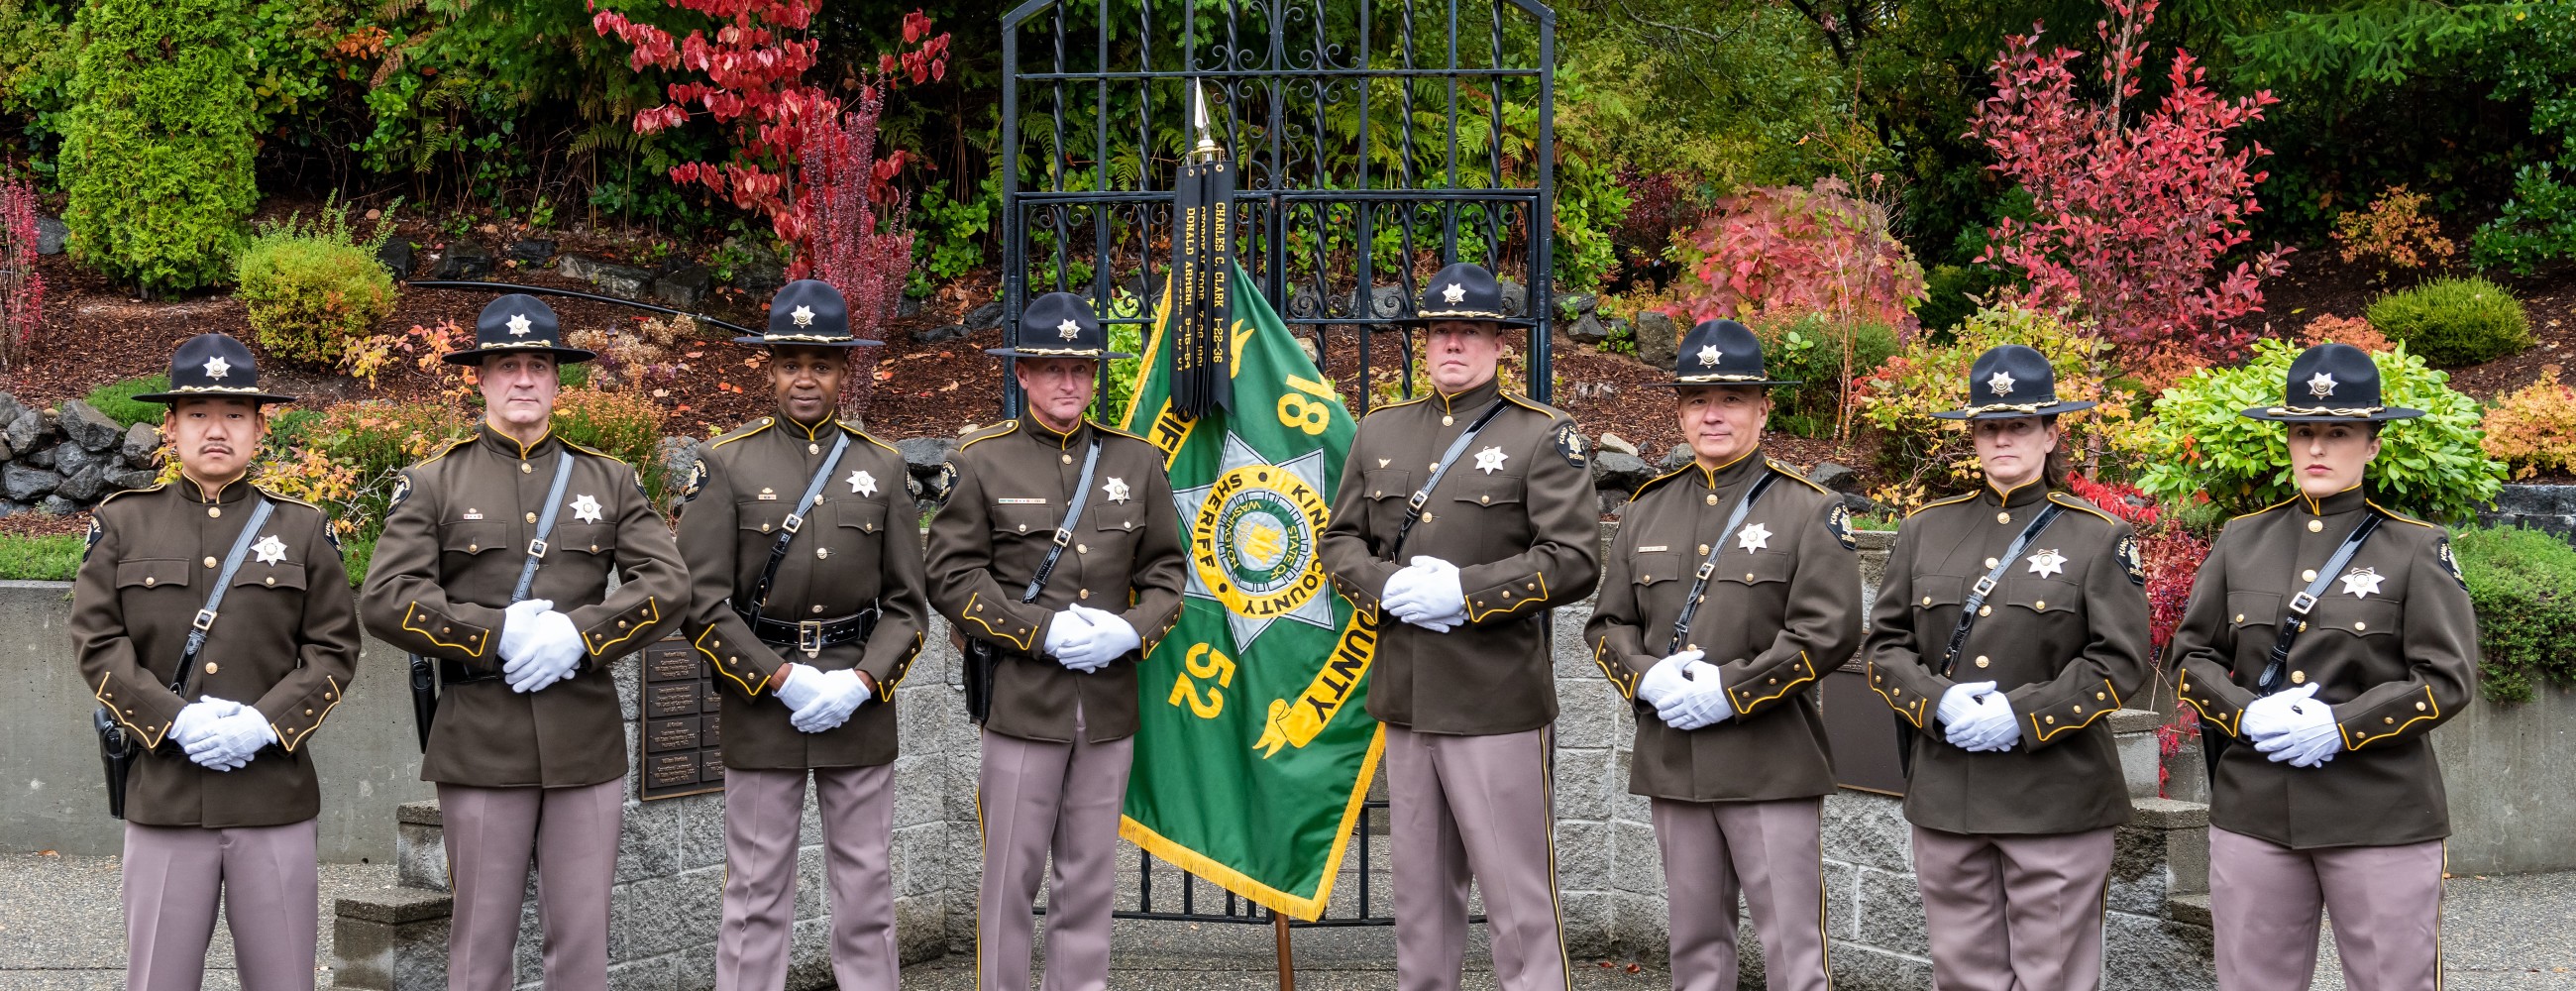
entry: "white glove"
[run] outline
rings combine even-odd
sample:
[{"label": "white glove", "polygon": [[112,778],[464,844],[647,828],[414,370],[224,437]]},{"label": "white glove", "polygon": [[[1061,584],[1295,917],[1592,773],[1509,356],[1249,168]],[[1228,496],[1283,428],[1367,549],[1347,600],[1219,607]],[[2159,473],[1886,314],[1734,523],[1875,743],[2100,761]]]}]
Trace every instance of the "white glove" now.
[{"label": "white glove", "polygon": [[851,668],[828,672],[820,672],[819,685],[812,699],[797,709],[791,717],[791,724],[801,732],[812,733],[824,732],[843,725],[854,711],[867,700],[869,694],[857,672]]},{"label": "white glove", "polygon": [[499,656],[506,662],[516,663],[524,659],[535,641],[538,629],[537,618],[553,608],[550,600],[530,599],[510,604],[504,610],[505,615],[498,646]]},{"label": "white glove", "polygon": [[1723,721],[1733,715],[1733,707],[1724,695],[1720,669],[1700,659],[1689,662],[1686,670],[1690,678],[1688,686],[1676,694],[1658,710],[1658,716],[1675,729],[1692,731]]},{"label": "white glove", "polygon": [[520,660],[504,666],[504,676],[514,691],[525,693],[541,690],[567,678],[577,669],[586,653],[579,632],[567,615],[559,612],[547,611],[537,616],[532,624],[534,641]]},{"label": "white glove", "polygon": [[[2297,767],[2315,767],[2327,762],[2344,747],[2342,734],[2334,719],[2330,706],[2301,694],[2298,699],[2280,707],[2281,728],[2256,743],[2256,748],[2275,762],[2287,762]],[[2292,693],[2282,693],[2260,701],[2287,696]],[[2252,716],[2253,706],[2248,705],[2248,716]],[[2314,685],[2304,686],[2313,694]]]},{"label": "white glove", "polygon": [[1384,599],[1383,606],[1401,620],[1439,632],[1447,632],[1465,621],[1465,605],[1458,567],[1442,559],[1417,555],[1412,561],[1411,569],[1417,572],[1417,579],[1400,594]]},{"label": "white glove", "polygon": [[1085,606],[1077,605],[1071,608],[1087,625],[1087,632],[1066,643],[1064,652],[1058,659],[1068,667],[1087,673],[1095,672],[1127,653],[1141,647],[1141,638],[1127,621],[1115,614]]},{"label": "white glove", "polygon": [[276,741],[277,737],[265,718],[257,710],[226,701],[234,711],[213,721],[197,742],[184,748],[189,758],[204,767],[219,771],[230,771],[246,765],[261,748]]},{"label": "white glove", "polygon": [[2022,736],[2018,719],[2007,697],[1998,691],[1976,697],[1974,710],[1962,722],[1949,726],[1947,739],[1953,744],[1974,752],[1997,752],[2007,750],[2018,744]]},{"label": "white glove", "polygon": [[1993,691],[1997,684],[1992,681],[1957,683],[1944,692],[1937,707],[1937,719],[1955,735],[1959,726],[1970,718],[1976,710],[1978,697]]},{"label": "white glove", "polygon": [[1639,680],[1634,697],[1660,710],[1681,692],[1689,690],[1690,682],[1686,669],[1690,664],[1704,658],[1704,651],[1686,650],[1661,659]]},{"label": "white glove", "polygon": [[2285,733],[2309,724],[2310,720],[2297,710],[2314,695],[2319,686],[2313,682],[2252,700],[2245,707],[2238,726],[2242,735],[2258,744]]},{"label": "white glove", "polygon": [[1381,610],[1386,609],[1389,601],[1402,597],[1410,597],[1423,578],[1422,570],[1415,567],[1404,567],[1391,574],[1383,586],[1379,597]]},{"label": "white glove", "polygon": [[[1089,621],[1075,610],[1068,609],[1054,614],[1044,636],[1042,651],[1064,663],[1064,654],[1074,643],[1087,641],[1091,634]],[[1076,665],[1066,664],[1070,669]]]},{"label": "white glove", "polygon": [[773,693],[779,701],[793,712],[805,710],[824,690],[823,672],[806,665],[791,662],[780,665]]},{"label": "white glove", "polygon": [[198,742],[212,727],[217,720],[240,711],[239,703],[213,698],[205,698],[196,702],[187,704],[174,718],[167,738],[185,748]]}]

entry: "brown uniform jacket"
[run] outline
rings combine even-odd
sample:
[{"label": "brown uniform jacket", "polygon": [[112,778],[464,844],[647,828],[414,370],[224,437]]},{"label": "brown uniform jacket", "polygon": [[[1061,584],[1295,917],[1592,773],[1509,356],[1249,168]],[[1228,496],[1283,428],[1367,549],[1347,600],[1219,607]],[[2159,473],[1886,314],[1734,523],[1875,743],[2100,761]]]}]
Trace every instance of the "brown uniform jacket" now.
[{"label": "brown uniform jacket", "polygon": [[[2273,761],[2240,738],[2227,748],[2212,784],[2211,823],[2216,827],[2298,849],[2410,844],[2450,835],[2443,779],[2427,734],[2469,704],[2478,656],[2478,624],[2443,528],[2391,513],[2344,571],[2330,582],[2289,655],[2287,683],[2320,685],[2314,698],[2331,706],[2346,748],[2322,767],[2300,768]],[[2289,604],[2364,516],[2365,494],[2358,488],[2320,501],[2299,498],[2227,523],[2202,567],[2171,649],[2180,700],[2198,710],[2205,731],[2236,736]]]},{"label": "brown uniform jacket", "polygon": [[[1916,733],[1907,734],[1913,757],[1905,807],[1908,820],[1921,827],[1959,834],[2060,834],[2124,824],[2133,814],[2109,726],[2099,721],[2139,689],[2152,675],[2151,630],[2133,529],[2084,501],[2033,482],[2000,496],[1990,488],[1924,506],[1903,522],[1875,603],[1865,655],[1870,684]],[[2020,721],[2021,742],[2003,753],[1971,753],[1949,744],[1936,714],[1943,694],[1956,682],[1994,681]],[[1939,671],[1966,596],[2049,501],[2067,508],[2004,571],[1947,678]]]},{"label": "brown uniform jacket", "polygon": [[[575,675],[534,693],[516,693],[499,677],[444,686],[422,770],[423,780],[481,787],[572,787],[617,780],[627,769],[623,712],[610,662],[661,637],[679,621],[688,601],[688,581],[669,528],[650,506],[634,468],[603,453],[566,444],[551,434],[526,447],[486,426],[404,472],[361,594],[362,617],[374,635],[411,653],[461,663],[469,673],[497,675],[505,664],[498,651],[504,617],[561,456],[577,459],[529,597],[548,600],[578,628],[587,655]],[[612,595],[605,588],[612,571],[623,582]]]},{"label": "brown uniform jacket", "polygon": [[[209,499],[191,481],[111,495],[95,509],[89,547],[77,573],[71,629],[84,680],[144,748],[128,782],[126,819],[145,826],[222,828],[284,825],[315,818],[320,794],[306,741],[345,696],[360,649],[360,633],[338,546],[328,536],[329,518],[317,507],[270,493],[273,512],[238,570],[188,680],[184,700],[168,687],[220,565],[251,515],[251,484],[229,483]],[[216,773],[194,764],[166,734],[183,705],[210,696],[254,706],[279,738],[240,769]]]},{"label": "brown uniform jacket", "polygon": [[[729,768],[775,770],[882,765],[897,757],[894,694],[920,648],[927,616],[918,525],[901,454],[846,423],[807,425],[772,415],[712,441],[685,489],[676,529],[679,547],[691,573],[692,597],[682,632],[720,676],[724,759]],[[779,533],[837,437],[846,434],[849,444],[781,563],[761,616],[784,622],[837,619],[874,607],[882,611],[867,640],[831,645],[810,658],[794,646],[759,642],[734,607],[749,606]],[[820,733],[799,732],[788,722],[792,711],[771,694],[779,667],[790,660],[825,671],[858,668],[875,684],[875,697],[840,727]]]},{"label": "brown uniform jacket", "polygon": [[[1178,517],[1161,450],[1141,438],[1086,422],[1069,434],[1056,434],[1031,419],[1006,421],[967,436],[949,462],[955,478],[949,497],[930,524],[925,561],[931,600],[961,635],[993,642],[1004,650],[985,729],[1012,737],[1068,743],[1074,739],[1075,707],[1080,704],[1089,743],[1130,737],[1138,730],[1138,651],[1091,674],[1073,673],[1042,653],[1047,625],[1055,613],[1078,603],[1121,615],[1139,634],[1148,653],[1178,620],[1186,566]],[[1020,602],[1068,507],[1087,446],[1095,436],[1103,441],[1083,519],[1072,522],[1070,543],[1034,604]]]},{"label": "brown uniform jacket", "polygon": [[[1451,396],[1435,394],[1373,411],[1359,424],[1319,548],[1328,577],[1380,636],[1368,693],[1368,711],[1381,721],[1423,733],[1499,736],[1551,724],[1557,713],[1552,664],[1544,642],[1548,609],[1584,600],[1598,581],[1599,507],[1591,486],[1588,449],[1569,417],[1557,409],[1501,391],[1496,381]],[[1389,577],[1417,556],[1437,557],[1459,567],[1468,623],[1444,635],[1379,614],[1379,598]],[[1490,404],[1507,404],[1443,477],[1395,560],[1394,538],[1414,491],[1428,480],[1431,467]]]},{"label": "brown uniform jacket", "polygon": [[[1649,797],[1693,801],[1762,801],[1826,795],[1836,789],[1821,711],[1813,690],[1822,674],[1842,664],[1858,648],[1863,631],[1862,590],[1848,516],[1837,497],[1755,452],[1715,471],[1689,466],[1646,483],[1623,512],[1586,636],[1611,687],[1635,704],[1636,732],[1629,790]],[[1728,719],[1696,731],[1674,730],[1634,695],[1642,677],[1670,652],[1704,650],[1706,663],[1718,666],[1732,712]],[[1717,557],[1687,639],[1675,647],[1671,632],[1702,561],[1750,485],[1768,472],[1779,475]]]}]

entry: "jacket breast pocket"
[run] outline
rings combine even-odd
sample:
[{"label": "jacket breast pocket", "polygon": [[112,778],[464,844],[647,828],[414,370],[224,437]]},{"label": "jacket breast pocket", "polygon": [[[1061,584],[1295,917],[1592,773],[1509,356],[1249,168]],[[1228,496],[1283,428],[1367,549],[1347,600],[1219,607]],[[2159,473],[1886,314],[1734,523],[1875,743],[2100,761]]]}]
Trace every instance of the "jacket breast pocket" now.
[{"label": "jacket breast pocket", "polygon": [[992,529],[995,533],[1014,535],[1034,534],[1043,537],[1051,537],[1060,519],[1061,508],[1047,504],[1009,504],[995,503],[989,514]]},{"label": "jacket breast pocket", "polygon": [[1522,478],[1515,476],[1470,474],[1456,482],[1452,499],[1457,502],[1471,503],[1481,507],[1508,507],[1516,509],[1523,500],[1524,484]]},{"label": "jacket breast pocket", "polygon": [[444,553],[469,556],[508,550],[509,537],[506,525],[490,521],[450,522],[442,526],[440,534],[441,548]]},{"label": "jacket breast pocket", "polygon": [[1790,554],[1776,551],[1758,551],[1747,553],[1734,553],[1721,556],[1714,565],[1713,581],[1731,583],[1752,588],[1789,582],[1794,570],[1794,562]]},{"label": "jacket breast pocket", "polygon": [[1680,551],[1633,551],[1629,557],[1633,583],[1640,586],[1649,586],[1675,580],[1684,576],[1686,569]]},{"label": "jacket breast pocket", "polygon": [[2240,631],[2258,628],[2264,631],[2264,643],[2268,647],[2271,630],[2276,628],[2282,616],[2284,597],[2276,593],[2244,591],[2230,591],[2227,596],[2227,625],[2232,629]]},{"label": "jacket breast pocket", "polygon": [[1098,504],[1088,512],[1094,531],[1133,532],[1144,525],[1146,518],[1143,506],[1131,500],[1126,502]]},{"label": "jacket breast pocket", "polygon": [[1918,575],[1913,577],[1911,592],[1914,597],[1911,606],[1920,613],[1947,607],[1955,608],[1961,605],[1970,580],[1958,576],[1942,575]]},{"label": "jacket breast pocket", "polygon": [[2071,583],[2047,579],[2023,578],[2009,581],[1990,598],[2003,604],[2009,604],[2040,615],[2071,614],[2076,613],[2081,591]]},{"label": "jacket breast pocket", "polygon": [[857,531],[862,534],[872,536],[882,533],[886,529],[888,512],[886,504],[882,502],[862,500],[836,500],[832,503],[834,523],[840,527]]},{"label": "jacket breast pocket", "polygon": [[116,583],[119,588],[156,588],[168,586],[186,587],[189,583],[191,562],[179,559],[129,559],[116,563]]},{"label": "jacket breast pocket", "polygon": [[559,522],[548,539],[549,553],[559,551],[595,555],[613,555],[617,548],[615,526],[605,522]]},{"label": "jacket breast pocket", "polygon": [[1361,480],[1366,501],[1363,510],[1370,531],[1381,546],[1392,540],[1394,529],[1400,524],[1412,493],[1413,478],[1411,472],[1399,469],[1376,469],[1364,472]]},{"label": "jacket breast pocket", "polygon": [[253,566],[247,562],[235,575],[233,585],[238,588],[243,586],[295,590],[306,589],[306,571],[302,564],[284,563]]},{"label": "jacket breast pocket", "polygon": [[2310,619],[2312,629],[2337,631],[2359,637],[2391,636],[2397,633],[2403,610],[2403,602],[2376,597],[2359,600],[2331,597],[2319,601],[2312,611]]},{"label": "jacket breast pocket", "polygon": [[736,503],[737,529],[761,535],[774,535],[780,531],[793,508],[792,504],[770,501],[749,501]]}]

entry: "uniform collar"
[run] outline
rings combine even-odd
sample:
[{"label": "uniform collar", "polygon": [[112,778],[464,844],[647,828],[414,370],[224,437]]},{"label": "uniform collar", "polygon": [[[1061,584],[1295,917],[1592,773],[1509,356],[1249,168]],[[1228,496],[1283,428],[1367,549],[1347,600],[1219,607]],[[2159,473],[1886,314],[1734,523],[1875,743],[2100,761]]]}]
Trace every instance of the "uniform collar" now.
[{"label": "uniform collar", "polygon": [[1445,414],[1455,414],[1463,410],[1477,410],[1500,397],[1500,378],[1498,374],[1486,382],[1455,394],[1435,393],[1429,405]]},{"label": "uniform collar", "polygon": [[1070,432],[1060,434],[1048,427],[1037,416],[1031,415],[1022,418],[1021,423],[1026,428],[1023,432],[1035,442],[1061,450],[1066,450],[1088,437],[1091,426],[1087,418],[1079,419]]},{"label": "uniform collar", "polygon": [[523,445],[515,439],[497,430],[487,420],[480,425],[479,441],[502,455],[517,460],[526,461],[549,450],[551,445],[560,444],[558,438],[551,432],[551,428],[533,444]]},{"label": "uniform collar", "polygon": [[180,483],[171,488],[194,503],[205,504],[225,504],[236,503],[247,497],[252,488],[248,482],[249,472],[245,471],[240,476],[214,487],[210,498],[206,488],[183,472]]},{"label": "uniform collar", "polygon": [[1734,487],[1759,474],[1767,468],[1767,461],[1758,445],[1754,449],[1732,461],[1712,469],[1704,468],[1695,462],[1685,470],[1695,480],[1713,491]]},{"label": "uniform collar", "polygon": [[823,420],[811,425],[801,423],[786,414],[781,408],[771,415],[780,432],[787,436],[812,442],[829,435],[838,425],[837,414],[828,414]]},{"label": "uniform collar", "polygon": [[2367,503],[2364,487],[2359,484],[2320,500],[2311,499],[2303,494],[2293,499],[2293,503],[2299,510],[2313,516],[2334,516],[2363,509]]},{"label": "uniform collar", "polygon": [[2007,508],[2014,508],[2031,504],[2044,500],[2050,490],[2042,476],[2014,488],[2008,492],[1998,492],[1992,485],[1980,485],[1980,503]]}]

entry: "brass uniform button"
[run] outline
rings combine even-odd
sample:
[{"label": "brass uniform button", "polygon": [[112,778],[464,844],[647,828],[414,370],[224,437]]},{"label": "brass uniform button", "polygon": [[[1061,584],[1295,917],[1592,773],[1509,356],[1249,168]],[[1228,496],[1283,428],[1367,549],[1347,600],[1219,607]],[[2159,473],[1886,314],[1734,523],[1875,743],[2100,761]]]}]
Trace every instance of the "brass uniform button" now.
[{"label": "brass uniform button", "polygon": [[221,514],[220,507],[214,506],[208,506],[207,515],[211,518],[220,518]]},{"label": "brass uniform button", "polygon": [[815,552],[817,559],[827,559],[829,555],[829,548],[818,547]]},{"label": "brass uniform button", "polygon": [[2394,720],[2393,717],[2384,717],[2383,722],[2386,724],[2393,724]]},{"label": "brass uniform button", "polygon": [[2307,680],[2303,671],[2292,671],[2290,679],[2293,684],[2303,684]]},{"label": "brass uniform button", "polygon": [[1427,465],[1427,470],[1436,471],[1439,469],[1439,465],[1436,461]]},{"label": "brass uniform button", "polygon": [[2101,692],[2097,692],[2096,695],[2097,700],[2103,700],[2107,698],[2106,694]]},{"label": "brass uniform button", "polygon": [[1990,667],[1991,662],[1989,657],[1985,655],[1980,655],[1974,659],[1975,666],[1979,668],[1985,668]]},{"label": "brass uniform button", "polygon": [[538,519],[538,515],[532,511],[525,514],[525,522],[532,524],[536,523]]},{"label": "brass uniform button", "polygon": [[1999,565],[1999,559],[1992,557],[1985,558],[1984,565],[1988,568],[1993,568]]},{"label": "brass uniform button", "polygon": [[1371,498],[1378,498],[1382,497],[1382,490],[1371,490]]},{"label": "brass uniform button", "polygon": [[2427,706],[2425,702],[2419,701],[2414,704],[2417,711],[2422,711],[2426,710]]},{"label": "brass uniform button", "polygon": [[1754,573],[1746,573],[1744,577],[1746,582],[1750,582],[1754,581],[1756,577]]},{"label": "brass uniform button", "polygon": [[468,546],[469,553],[475,552],[479,552],[479,544],[475,543],[469,543],[469,548]]},{"label": "brass uniform button", "polygon": [[1070,464],[1072,460],[1069,454],[1060,455],[1061,462],[1065,464]]},{"label": "brass uniform button", "polygon": [[204,664],[204,669],[207,674],[213,674],[217,673],[219,669],[216,662],[209,661]]},{"label": "brass uniform button", "polygon": [[1991,606],[1987,605],[1980,605],[1978,612],[1980,617],[1990,616],[1991,612]]},{"label": "brass uniform button", "polygon": [[818,454],[820,449],[818,444],[809,442],[808,447],[808,451],[809,455]]},{"label": "brass uniform button", "polygon": [[2302,572],[2301,577],[2301,581],[2314,582],[2318,573],[2312,569],[2307,569]]},{"label": "brass uniform button", "polygon": [[2044,722],[2049,725],[2054,725],[2055,721],[2054,716],[2043,717]]},{"label": "brass uniform button", "polygon": [[2008,524],[2012,521],[2009,512],[1998,512],[1996,519],[1999,524]]},{"label": "brass uniform button", "polygon": [[210,569],[216,567],[218,563],[216,557],[208,556],[203,559],[203,566]]},{"label": "brass uniform button", "polygon": [[1641,574],[1640,579],[1641,582],[1651,582],[1652,578],[1651,574]]},{"label": "brass uniform button", "polygon": [[1083,554],[1087,554],[1087,545],[1078,543],[1076,544],[1077,553]]},{"label": "brass uniform button", "polygon": [[2045,600],[2035,600],[2033,605],[2034,609],[2043,610],[2045,609]]},{"label": "brass uniform button", "polygon": [[1697,553],[1704,556],[1709,552],[1709,545],[1704,543],[1697,546]]},{"label": "brass uniform button", "polygon": [[523,461],[519,466],[523,474],[528,474],[533,472],[532,466],[527,462]]},{"label": "brass uniform button", "polygon": [[2245,620],[2245,615],[2240,613],[2235,615],[2234,620],[2237,623],[2242,624]]},{"label": "brass uniform button", "polygon": [[1531,590],[1535,590],[1536,586],[1536,582],[1531,582],[1529,583],[1525,583],[1525,588]]},{"label": "brass uniform button", "polygon": [[1082,589],[1078,591],[1078,598],[1086,601],[1089,597],[1089,593],[1088,589]]},{"label": "brass uniform button", "polygon": [[147,576],[144,581],[144,585],[147,587],[154,587],[157,583],[157,577],[151,576]]},{"label": "brass uniform button", "polygon": [[2354,627],[2356,631],[2366,631],[2367,627],[2367,622],[2356,621]]},{"label": "brass uniform button", "polygon": [[1705,496],[1705,504],[1712,506],[1718,505],[1719,501],[1718,497],[1713,493]]},{"label": "brass uniform button", "polygon": [[628,621],[620,620],[617,624],[620,629],[626,629],[629,625]]},{"label": "brass uniform button", "polygon": [[1490,495],[1480,495],[1479,500],[1480,504],[1490,504]]},{"label": "brass uniform button", "polygon": [[824,606],[819,604],[811,606],[811,612],[818,614],[824,610]]},{"label": "brass uniform button", "polygon": [[264,584],[273,587],[276,583],[275,575],[264,577]]},{"label": "brass uniform button", "polygon": [[1448,414],[1444,414],[1441,419],[1442,426],[1449,426],[1454,425],[1454,417]]},{"label": "brass uniform button", "polygon": [[1921,599],[1921,605],[1928,607],[1932,604],[1932,600],[1930,596],[1926,596]]},{"label": "brass uniform button", "polygon": [[304,710],[304,715],[309,716],[313,715],[314,711],[310,708]]},{"label": "brass uniform button", "polygon": [[2311,532],[2321,532],[2323,525],[2321,520],[2315,519],[2311,519],[2307,524],[2307,529]]}]

